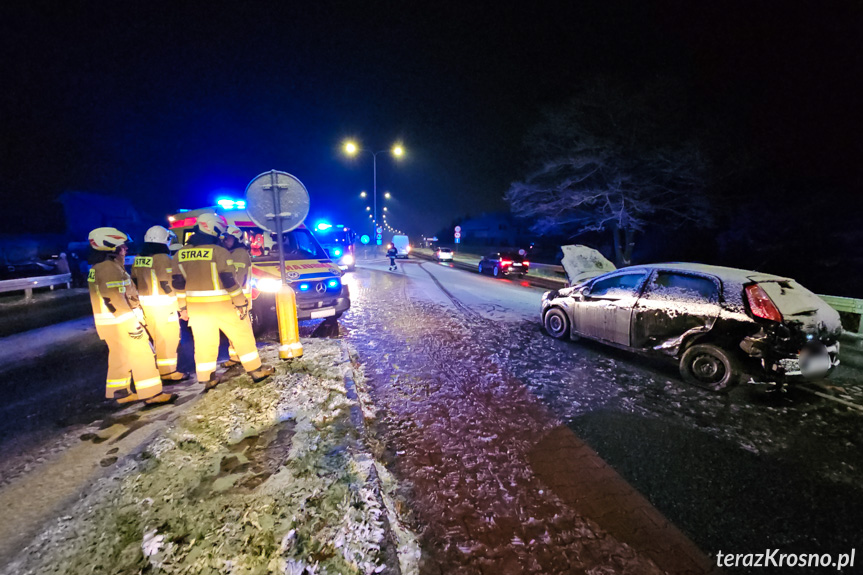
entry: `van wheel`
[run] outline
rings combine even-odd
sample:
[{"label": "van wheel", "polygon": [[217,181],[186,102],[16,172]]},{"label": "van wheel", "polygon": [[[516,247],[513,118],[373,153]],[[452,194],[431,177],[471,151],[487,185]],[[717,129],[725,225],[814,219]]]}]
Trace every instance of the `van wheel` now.
[{"label": "van wheel", "polygon": [[263,310],[253,308],[250,313],[250,317],[254,334],[256,338],[260,338],[270,331],[275,329],[277,332],[277,322],[274,321],[274,313],[270,315],[263,313]]},{"label": "van wheel", "polygon": [[553,337],[557,339],[565,340],[569,339],[570,333],[570,325],[569,318],[563,310],[557,307],[553,307],[547,311],[544,320],[544,326],[547,332]]},{"label": "van wheel", "polygon": [[681,357],[679,366],[681,375],[685,382],[708,390],[717,391],[725,390],[737,384],[741,376],[740,368],[735,357],[724,349],[712,344],[697,344],[687,349]]}]

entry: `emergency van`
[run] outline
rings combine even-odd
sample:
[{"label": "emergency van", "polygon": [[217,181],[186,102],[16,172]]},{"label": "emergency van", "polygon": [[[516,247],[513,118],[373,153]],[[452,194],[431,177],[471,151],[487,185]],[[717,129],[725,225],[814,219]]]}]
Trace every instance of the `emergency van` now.
[{"label": "emergency van", "polygon": [[339,318],[350,306],[349,287],[342,282],[342,271],[330,258],[310,230],[303,224],[292,230],[283,234],[283,242],[278,242],[275,234],[259,228],[251,219],[245,210],[223,208],[217,206],[180,212],[168,217],[170,229],[176,233],[179,241],[185,244],[191,235],[198,216],[204,213],[216,213],[225,217],[228,223],[244,232],[246,243],[250,246],[252,265],[249,286],[243,286],[252,302],[251,311],[252,321],[257,333],[274,328],[277,324],[275,304],[275,295],[281,285],[279,250],[284,250],[286,280],[296,294],[297,312],[299,321],[322,318]]}]

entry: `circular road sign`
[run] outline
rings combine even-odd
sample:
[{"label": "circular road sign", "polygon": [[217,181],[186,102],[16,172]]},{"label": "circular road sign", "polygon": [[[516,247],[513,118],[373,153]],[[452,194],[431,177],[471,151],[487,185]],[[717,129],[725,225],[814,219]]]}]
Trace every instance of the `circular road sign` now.
[{"label": "circular road sign", "polygon": [[459,232],[456,232],[454,235],[455,238],[458,239],[462,236],[461,235]]},{"label": "circular road sign", "polygon": [[307,189],[296,177],[286,172],[271,170],[256,177],[249,183],[246,189],[246,200],[247,212],[254,223],[265,230],[276,232],[277,228],[276,217],[281,218],[281,232],[293,230],[303,222],[308,214],[310,206],[310,198]]},{"label": "circular road sign", "polygon": [[364,245],[369,243],[370,241],[369,235],[363,234],[360,239],[361,243],[364,244]]},{"label": "circular road sign", "polygon": [[462,229],[461,226],[455,226],[455,232],[457,233],[461,232]]},{"label": "circular road sign", "polygon": [[383,228],[379,226],[378,228],[377,226],[377,230],[376,230],[378,234],[382,233],[383,232]]}]

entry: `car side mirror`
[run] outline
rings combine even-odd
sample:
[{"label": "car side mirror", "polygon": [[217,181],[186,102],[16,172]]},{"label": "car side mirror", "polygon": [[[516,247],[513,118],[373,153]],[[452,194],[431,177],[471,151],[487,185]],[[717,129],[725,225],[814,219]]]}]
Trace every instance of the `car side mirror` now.
[{"label": "car side mirror", "polygon": [[584,286],[579,290],[579,294],[581,299],[586,299],[589,295],[590,290],[590,286]]}]

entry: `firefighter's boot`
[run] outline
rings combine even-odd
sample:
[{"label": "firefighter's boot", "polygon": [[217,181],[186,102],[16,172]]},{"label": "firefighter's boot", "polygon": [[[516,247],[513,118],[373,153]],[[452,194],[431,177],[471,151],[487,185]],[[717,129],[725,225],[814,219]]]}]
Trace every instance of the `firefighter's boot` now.
[{"label": "firefighter's boot", "polygon": [[204,392],[208,392],[218,386],[221,382],[221,378],[215,374],[215,371],[208,380],[204,381]]},{"label": "firefighter's boot", "polygon": [[140,399],[136,393],[125,390],[121,390],[114,394],[113,399],[115,403],[119,405],[123,405],[137,401]]},{"label": "firefighter's boot", "polygon": [[180,383],[187,381],[192,377],[190,373],[175,371],[168,374],[160,376],[163,384],[168,385]]},{"label": "firefighter's boot", "polygon": [[145,406],[149,406],[160,405],[172,403],[177,400],[178,396],[177,394],[161,393],[144,401]]},{"label": "firefighter's boot", "polygon": [[241,365],[241,362],[237,359],[231,359],[224,361],[221,365],[222,367],[227,368],[235,367],[236,366]]},{"label": "firefighter's boot", "polygon": [[262,364],[258,369],[253,371],[249,372],[249,374],[256,383],[261,381],[273,374],[275,370],[272,366],[266,364]]}]

